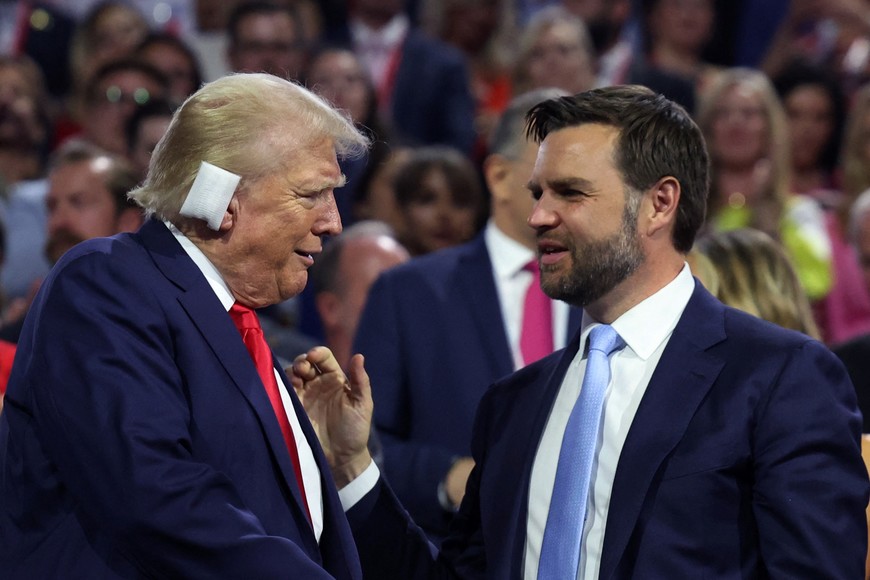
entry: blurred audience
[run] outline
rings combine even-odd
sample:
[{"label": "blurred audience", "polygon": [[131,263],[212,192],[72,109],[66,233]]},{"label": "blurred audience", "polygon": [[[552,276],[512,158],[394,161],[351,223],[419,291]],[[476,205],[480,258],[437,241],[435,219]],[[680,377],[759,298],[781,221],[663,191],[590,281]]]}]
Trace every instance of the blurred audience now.
[{"label": "blurred audience", "polygon": [[3,265],[0,271],[0,287],[7,298],[25,298],[32,290],[33,284],[47,273],[49,266],[43,255],[45,220],[44,198],[47,186],[45,180],[45,166],[50,140],[50,122],[42,72],[29,57],[0,55],[0,195],[0,219],[7,226]]},{"label": "blurred audience", "polygon": [[870,78],[870,4],[865,0],[790,0],[785,18],[781,22],[761,65],[762,70],[773,77],[777,76],[795,58],[826,67],[836,75],[844,91],[849,95]]},{"label": "blurred audience", "polygon": [[[870,329],[866,333],[834,346],[832,350],[845,364],[857,393],[859,407],[863,415],[863,433],[870,433]],[[857,250],[863,274],[863,279],[866,291],[870,294],[870,189],[857,198],[852,207],[850,230],[850,237]]]},{"label": "blurred audience", "polygon": [[417,256],[463,243],[471,239],[479,230],[488,215],[487,200],[476,169],[466,156],[453,148],[433,146],[413,149],[409,158],[398,171],[394,180],[395,195],[401,218],[405,225],[401,241],[412,255]]},{"label": "blurred audience", "polygon": [[510,44],[514,41],[517,31],[512,4],[512,0],[477,0],[470,2],[463,0],[424,0],[421,17],[424,29],[430,34],[458,48],[464,55],[469,68],[471,90],[476,103],[475,124],[478,140],[474,153],[475,158],[482,158],[488,137],[498,118],[510,100],[512,92],[511,74],[512,52]]},{"label": "blurred audience", "polygon": [[96,71],[108,63],[132,55],[135,48],[149,32],[149,24],[140,11],[128,2],[109,0],[96,3],[85,15],[76,28],[70,49],[70,59],[74,88],[74,93],[82,93]]},{"label": "blurred audience", "polygon": [[49,188],[46,197],[47,219],[47,239],[45,251],[49,261],[55,264],[68,249],[84,240],[137,230],[144,220],[141,208],[127,198],[127,193],[137,185],[138,181],[135,173],[126,160],[98,148],[86,142],[74,141],[67,144],[57,152],[49,174]]},{"label": "blurred audience", "polygon": [[169,84],[167,78],[158,70],[149,64],[133,59],[123,59],[109,62],[95,72],[85,88],[85,98],[80,119],[81,133],[76,137],[87,140],[111,153],[124,156],[126,149],[125,126],[134,113],[136,108],[156,99],[167,99]]},{"label": "blurred audience", "polygon": [[514,89],[517,94],[535,89],[552,87],[573,94],[593,88],[596,81],[595,54],[587,28],[581,19],[559,6],[543,8],[533,16],[518,41],[518,50],[514,71]]},{"label": "blurred audience", "polygon": [[363,221],[343,230],[342,234],[330,240],[310,271],[311,282],[314,290],[316,307],[323,325],[326,344],[333,352],[342,368],[346,368],[353,353],[352,344],[370,287],[381,273],[411,259],[406,249],[396,240],[390,227],[382,222],[372,221]]},{"label": "blurred audience", "polygon": [[[346,111],[357,127],[369,136],[375,142],[385,143],[390,140],[390,134],[378,111],[377,97],[367,71],[355,53],[347,48],[328,46],[316,52],[312,57],[306,75],[307,84],[315,92],[321,95],[338,108]],[[336,201],[343,225],[350,225],[355,219],[352,206],[356,193],[367,167],[370,153],[358,158],[341,160],[339,163],[346,180],[345,186],[336,192]]]},{"label": "blurred audience", "polygon": [[354,192],[352,211],[355,220],[374,220],[383,222],[390,225],[398,239],[405,239],[405,225],[398,203],[395,190],[395,176],[411,157],[412,149],[408,147],[394,146],[382,141],[376,141],[369,152],[366,167]]},{"label": "blurred audience", "polygon": [[837,81],[827,70],[817,66],[796,62],[785,69],[772,80],[787,114],[790,142],[795,145],[791,148],[791,188],[792,192],[810,195],[829,207],[834,207],[838,204],[835,177],[846,116],[846,101]]},{"label": "blurred audience", "polygon": [[850,240],[849,227],[851,206],[860,193],[870,187],[870,148],[866,147],[870,138],[870,87],[857,93],[845,130],[845,137],[840,151],[839,178],[840,186],[836,196],[824,196],[823,204],[827,205],[833,200],[833,209],[826,212],[826,222],[829,239],[831,243],[833,263],[833,285],[829,293],[822,299],[814,302],[813,306],[824,340],[829,344],[836,344],[870,332],[870,293],[863,284],[855,249]]},{"label": "blurred audience", "polygon": [[186,42],[175,35],[163,32],[152,32],[138,46],[135,51],[135,56],[162,72],[169,82],[168,98],[177,105],[181,103],[201,86],[203,79],[198,58],[191,48]]},{"label": "blurred audience", "polygon": [[130,161],[139,181],[143,180],[147,172],[152,152],[168,128],[175,108],[168,100],[152,100],[137,108],[125,126],[126,146],[126,157]]},{"label": "blurred audience", "polygon": [[286,79],[301,80],[307,61],[309,47],[306,43],[301,21],[296,11],[290,6],[258,1],[239,3],[229,16],[227,27],[228,42],[227,57],[231,70],[235,72],[266,72]]},{"label": "blurred audience", "polygon": [[770,81],[762,73],[748,69],[730,69],[721,73],[701,101],[698,122],[705,136],[711,159],[711,184],[708,208],[708,221],[713,230],[729,230],[750,227],[761,230],[783,244],[795,267],[801,283],[811,300],[821,299],[830,291],[833,281],[830,241],[823,209],[811,198],[791,192],[790,151],[788,128],[785,113]]},{"label": "blurred audience", "polygon": [[403,142],[415,145],[445,145],[453,147],[466,154],[471,154],[475,138],[474,120],[475,104],[471,93],[467,66],[462,54],[455,47],[429,37],[414,27],[403,9],[403,0],[357,0],[350,5],[346,38],[367,69],[375,87],[382,118],[389,123],[397,138]]},{"label": "blurred audience", "polygon": [[724,303],[786,328],[796,330],[820,340],[820,335],[813,317],[809,301],[789,258],[781,245],[764,232],[752,229],[738,229],[730,231],[713,233],[699,239],[697,243],[700,252],[709,258],[716,271],[717,284],[714,295]]},{"label": "blurred audience", "polygon": [[715,24],[715,14],[714,0],[642,0],[641,5],[646,58],[649,66],[680,77],[691,83],[699,94],[709,84],[718,69],[704,60],[704,51],[713,36]]}]

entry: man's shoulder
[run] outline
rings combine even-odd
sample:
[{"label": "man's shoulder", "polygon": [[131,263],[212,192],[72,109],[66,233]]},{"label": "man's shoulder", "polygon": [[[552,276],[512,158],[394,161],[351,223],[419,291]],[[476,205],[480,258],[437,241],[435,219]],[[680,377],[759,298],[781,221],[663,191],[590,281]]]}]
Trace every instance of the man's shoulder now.
[{"label": "man's shoulder", "polygon": [[449,284],[453,273],[463,274],[466,269],[477,271],[478,267],[483,264],[487,264],[491,270],[491,266],[485,245],[477,238],[463,244],[416,257],[385,272],[382,276],[396,283],[407,283],[415,280],[428,282],[439,286]]}]

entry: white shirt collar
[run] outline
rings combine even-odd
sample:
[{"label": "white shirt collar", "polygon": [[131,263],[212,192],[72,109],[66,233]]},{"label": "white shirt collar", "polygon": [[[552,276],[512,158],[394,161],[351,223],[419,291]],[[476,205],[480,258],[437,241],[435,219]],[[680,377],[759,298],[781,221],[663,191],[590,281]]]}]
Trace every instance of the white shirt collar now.
[{"label": "white shirt collar", "polygon": [[226,283],[217,269],[213,264],[197,246],[170,222],[164,220],[164,223],[191,259],[203,274],[211,287],[226,310],[228,311],[235,302],[235,299]]},{"label": "white shirt collar", "polygon": [[484,241],[490,256],[494,272],[499,279],[507,279],[513,277],[524,268],[527,263],[535,257],[535,252],[508,236],[497,227],[492,220],[488,221],[484,233]]},{"label": "white shirt collar", "polygon": [[372,43],[385,47],[393,48],[402,42],[406,35],[410,27],[410,22],[406,14],[401,13],[396,15],[384,26],[378,29],[372,28],[357,19],[352,20],[350,24],[350,29],[352,38],[355,45],[368,45]]},{"label": "white shirt collar", "polygon": [[[648,359],[662,343],[669,337],[680,318],[695,288],[694,280],[689,265],[685,263],[681,271],[671,282],[620,316],[612,325],[632,351],[643,360]],[[585,345],[587,337],[593,325],[599,324],[584,311],[582,323],[581,345]]]}]

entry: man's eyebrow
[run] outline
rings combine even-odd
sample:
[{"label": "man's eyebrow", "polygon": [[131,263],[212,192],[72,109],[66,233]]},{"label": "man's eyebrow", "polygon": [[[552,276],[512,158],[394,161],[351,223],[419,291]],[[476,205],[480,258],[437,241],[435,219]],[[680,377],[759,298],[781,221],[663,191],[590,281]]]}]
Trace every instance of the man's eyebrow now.
[{"label": "man's eyebrow", "polygon": [[549,182],[550,188],[557,190],[578,189],[586,191],[594,189],[592,182],[586,179],[579,177],[567,177],[554,180]]},{"label": "man's eyebrow", "polygon": [[[592,182],[586,179],[579,177],[565,177],[546,182],[550,188],[555,190],[578,189],[586,191],[594,189]],[[540,191],[542,188],[540,184],[535,180],[531,180],[527,183],[526,188],[532,191]]]}]

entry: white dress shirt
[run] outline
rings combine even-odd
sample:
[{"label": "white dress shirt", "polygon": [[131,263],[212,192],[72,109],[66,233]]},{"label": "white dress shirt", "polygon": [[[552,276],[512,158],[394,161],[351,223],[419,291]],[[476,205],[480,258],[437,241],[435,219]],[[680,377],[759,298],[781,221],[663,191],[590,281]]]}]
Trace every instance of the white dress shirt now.
[{"label": "white dress shirt", "polygon": [[384,90],[392,61],[399,50],[410,27],[409,18],[403,14],[397,14],[383,27],[375,30],[358,20],[351,21],[350,29],[354,50],[368,71],[374,85],[380,91]]},{"label": "white dress shirt", "polygon": [[[605,393],[602,425],[593,462],[587,511],[577,578],[582,580],[598,578],[611,491],[621,450],[645,390],[674,329],[694,290],[694,281],[689,267],[687,263],[672,282],[619,317],[612,325],[626,343],[626,347],[611,355],[611,380]],[[524,579],[536,579],[544,530],[550,505],[561,443],[570,413],[579,394],[586,366],[587,341],[590,330],[598,323],[584,313],[580,347],[565,376],[552,408],[535,457],[531,475],[524,563]]]},{"label": "white dress shirt", "polygon": [[[525,269],[526,264],[535,257],[535,252],[507,236],[491,220],[485,228],[484,239],[492,264],[496,288],[509,345],[511,349],[515,370],[525,366],[520,347],[520,339],[525,295],[533,279],[533,274]],[[552,304],[553,322],[553,343],[556,350],[564,347],[567,339],[567,322],[569,314],[569,307],[566,303],[553,300]]]},{"label": "white dress shirt", "polygon": [[[315,536],[319,543],[323,528],[323,505],[320,473],[311,448],[302,430],[286,385],[276,369],[275,375],[279,385],[285,387],[280,389],[283,405],[293,432],[297,448],[305,489],[305,494]],[[164,222],[189,256],[205,277],[214,292],[228,313],[235,301],[233,295],[217,269],[196,245],[170,223]]]}]

